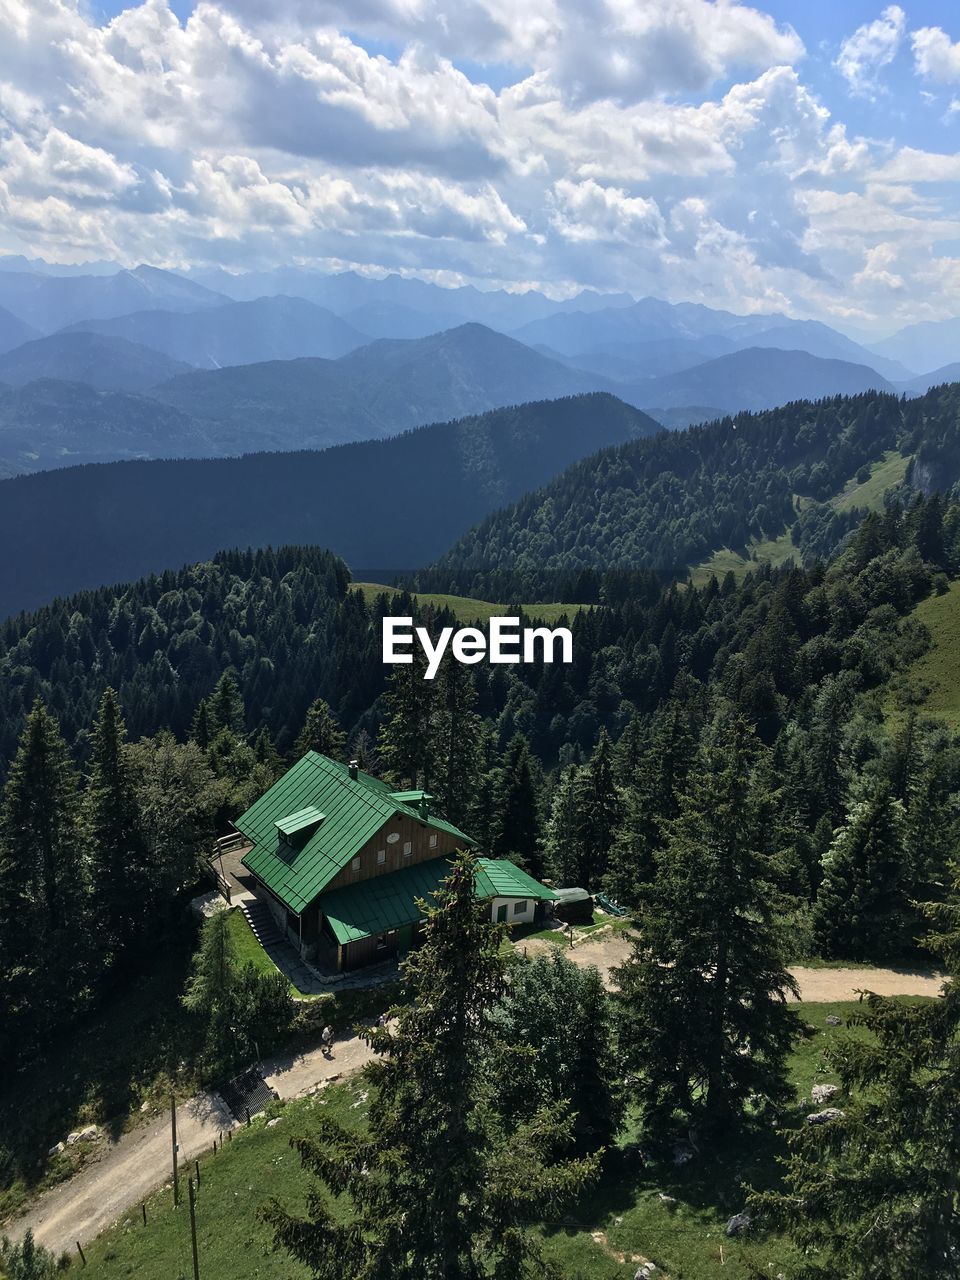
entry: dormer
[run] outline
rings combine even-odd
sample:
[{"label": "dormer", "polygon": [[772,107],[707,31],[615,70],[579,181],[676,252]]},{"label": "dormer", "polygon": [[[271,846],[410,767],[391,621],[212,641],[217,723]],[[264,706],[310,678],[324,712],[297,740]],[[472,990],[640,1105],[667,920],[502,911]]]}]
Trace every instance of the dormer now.
[{"label": "dormer", "polygon": [[326,815],[315,806],[308,806],[276,821],[275,825],[278,833],[278,843],[287,843],[299,851],[315,833],[324,820]]}]

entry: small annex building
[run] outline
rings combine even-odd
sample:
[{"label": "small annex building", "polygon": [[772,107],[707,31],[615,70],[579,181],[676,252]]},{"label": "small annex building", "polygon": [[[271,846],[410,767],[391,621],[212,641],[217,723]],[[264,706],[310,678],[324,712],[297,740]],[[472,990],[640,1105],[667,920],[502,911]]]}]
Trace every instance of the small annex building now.
[{"label": "small annex building", "polygon": [[[328,970],[345,971],[383,960],[416,946],[423,921],[417,899],[428,901],[449,873],[450,858],[458,849],[475,849],[475,841],[432,810],[430,796],[423,791],[397,791],[353,765],[347,765],[310,751],[233,824],[249,846],[241,860],[255,881],[258,895],[269,905],[283,933],[303,955]],[[556,894],[510,861],[480,858],[477,865],[476,890],[478,898],[489,902],[492,919],[508,923],[532,922]]]}]

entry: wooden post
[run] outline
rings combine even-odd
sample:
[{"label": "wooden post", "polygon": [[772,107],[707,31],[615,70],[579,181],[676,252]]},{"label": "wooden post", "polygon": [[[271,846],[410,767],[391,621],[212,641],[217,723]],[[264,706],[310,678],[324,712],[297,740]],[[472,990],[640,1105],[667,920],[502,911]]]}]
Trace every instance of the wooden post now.
[{"label": "wooden post", "polygon": [[194,1280],[200,1280],[196,1227],[195,1204],[195,1194],[193,1180],[188,1178],[188,1187],[192,1249],[193,1270]]},{"label": "wooden post", "polygon": [[180,1199],[179,1194],[178,1165],[178,1149],[176,1119],[176,1106],[174,1097],[171,1093],[171,1130],[172,1152],[173,1192],[174,1206],[178,1208]]},{"label": "wooden post", "polygon": [[142,1213],[142,1217],[144,1228],[147,1224],[147,1214],[145,1202],[141,1204]]},{"label": "wooden post", "polygon": [[251,1118],[249,1108],[246,1108],[246,1124],[249,1128],[251,1124]]},{"label": "wooden post", "polygon": [[81,1245],[79,1241],[77,1241],[76,1246],[84,1268],[87,1264]]},{"label": "wooden post", "polygon": [[199,1165],[199,1160],[195,1161],[196,1179],[196,1185],[199,1190],[200,1184],[201,1186],[201,1181]]}]

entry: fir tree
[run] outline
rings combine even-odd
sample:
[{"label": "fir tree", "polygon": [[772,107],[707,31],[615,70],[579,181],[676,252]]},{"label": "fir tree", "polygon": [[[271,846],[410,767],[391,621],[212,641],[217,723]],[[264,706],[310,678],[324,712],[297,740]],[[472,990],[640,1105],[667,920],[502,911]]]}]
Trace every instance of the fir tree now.
[{"label": "fir tree", "polygon": [[82,858],[77,777],[56,722],[39,700],[28,717],[6,785],[0,832],[0,993],[5,1011],[0,1032],[0,1053],[27,1052],[50,1026],[69,1019],[85,1001],[90,960],[86,927],[87,886]]},{"label": "fir tree", "polygon": [[494,804],[495,808],[494,825],[490,851],[493,858],[506,858],[519,862],[535,876],[542,875],[542,860],[540,838],[539,800],[532,759],[526,739],[519,732],[509,742],[496,784]]},{"label": "fir tree", "polygon": [[91,768],[84,800],[84,816],[89,849],[90,876],[94,908],[99,925],[98,942],[114,962],[133,942],[152,894],[147,872],[145,853],[132,778],[123,753],[126,731],[115,692],[108,687],[102,697],[91,740]]},{"label": "fir tree", "polygon": [[330,1214],[323,1196],[310,1197],[310,1219],[296,1218],[274,1201],[263,1212],[279,1243],[320,1280],[386,1280],[481,1280],[492,1275],[504,1280],[545,1274],[539,1244],[525,1226],[560,1213],[596,1171],[595,1159],[564,1160],[563,1149],[570,1141],[571,1119],[563,1106],[539,1107],[520,1122],[503,1116],[498,1095],[499,1073],[513,1069],[530,1053],[512,1054],[500,1042],[493,1013],[506,988],[501,930],[490,922],[488,909],[474,901],[474,860],[463,855],[427,913],[424,945],[407,960],[404,982],[408,999],[399,1009],[396,1029],[368,1032],[368,1040],[383,1057],[363,1069],[372,1091],[368,1127],[362,1134],[323,1118],[317,1137],[293,1139],[305,1166],[333,1192],[349,1198],[352,1221]]},{"label": "fir tree", "polygon": [[571,765],[562,771],[552,798],[548,820],[546,825],[544,847],[546,869],[553,880],[561,886],[576,886],[584,859],[575,838],[575,790],[578,767]]},{"label": "fir tree", "polygon": [[299,759],[309,751],[314,751],[335,760],[343,760],[346,743],[346,735],[340,726],[327,702],[321,698],[317,698],[309,707],[303,727],[294,745],[293,753],[294,759]]},{"label": "fir tree", "polygon": [[468,822],[481,759],[482,739],[482,723],[475,710],[476,697],[470,670],[452,659],[442,665],[437,678],[436,745],[435,779],[433,786],[439,809],[446,819],[463,829]]},{"label": "fir tree", "polygon": [[210,698],[207,703],[207,716],[211,738],[224,731],[241,738],[245,732],[245,710],[236,675],[232,668],[228,668],[220,677]]},{"label": "fir tree", "polygon": [[201,699],[197,706],[191,725],[190,737],[202,750],[207,751],[212,737],[209,718],[208,703],[206,699]]},{"label": "fir tree", "polygon": [[796,1029],[796,1018],[784,999],[796,987],[784,966],[771,861],[763,852],[766,838],[762,826],[765,798],[757,794],[752,775],[759,745],[743,718],[723,715],[708,734],[658,861],[656,878],[642,896],[633,955],[618,972],[620,1041],[625,1060],[636,1076],[636,1095],[649,1129],[656,1137],[665,1135],[677,1119],[702,1122],[715,1131],[735,1120],[751,1096],[776,1105],[790,1096],[785,1064]]},{"label": "fir tree", "polygon": [[902,954],[912,942],[917,920],[908,897],[905,866],[906,846],[905,814],[902,803],[892,795],[889,782],[880,779],[865,799],[855,804],[846,823],[836,835],[824,861],[824,874],[813,913],[814,930],[825,955],[859,960],[891,958]]},{"label": "fir tree", "polygon": [[614,777],[612,744],[605,730],[601,730],[599,741],[587,765],[577,772],[573,786],[573,841],[581,860],[577,883],[587,887],[596,886],[602,881],[622,812],[620,793]]},{"label": "fir tree", "polygon": [[388,778],[398,785],[427,789],[432,786],[436,756],[436,682],[425,680],[426,660],[421,650],[415,649],[413,662],[408,665],[398,665],[389,677],[384,697],[386,714],[378,742],[378,752]]},{"label": "fir tree", "polygon": [[937,930],[924,944],[943,957],[951,977],[938,1000],[915,1006],[869,994],[864,1008],[849,1023],[870,1033],[844,1037],[827,1055],[842,1084],[835,1118],[786,1133],[789,1151],[784,1192],[755,1193],[751,1202],[765,1222],[787,1230],[807,1256],[797,1275],[804,1280],[915,1280],[951,1280],[960,1274],[960,923],[956,895],[952,902],[924,908]]}]

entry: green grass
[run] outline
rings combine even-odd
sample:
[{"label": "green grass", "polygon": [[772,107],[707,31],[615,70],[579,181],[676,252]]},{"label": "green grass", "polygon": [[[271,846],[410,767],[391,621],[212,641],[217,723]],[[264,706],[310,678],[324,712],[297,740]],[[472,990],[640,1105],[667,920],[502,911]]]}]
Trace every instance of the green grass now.
[{"label": "green grass", "polygon": [[854,479],[848,481],[841,493],[830,499],[828,504],[839,512],[858,508],[865,508],[871,511],[883,510],[883,497],[886,492],[903,482],[911,457],[904,457],[895,451],[887,451],[881,460],[872,464],[870,477],[862,483]]},{"label": "green grass", "polygon": [[[739,579],[763,563],[777,568],[798,555],[789,529],[775,539],[753,541],[742,551],[723,547],[690,571],[693,586],[704,586],[713,575],[720,581],[730,571]],[[882,510],[884,493],[903,482],[910,459],[894,451],[887,451],[880,460],[870,464],[870,477],[862,483],[852,478],[826,503],[839,512],[860,508]],[[794,495],[794,505],[798,513],[811,500]]]},{"label": "green grass", "polygon": [[[940,718],[954,729],[960,729],[960,581],[954,581],[943,595],[933,595],[918,603],[911,616],[924,624],[930,631],[932,644],[893,685],[896,690],[906,690],[910,701],[926,714]],[[885,711],[888,717],[895,720],[903,716],[903,707],[897,705],[896,694],[892,691],[886,700]]]},{"label": "green grass", "polygon": [[253,933],[246,918],[239,909],[235,908],[228,913],[228,931],[237,961],[240,965],[251,964],[261,973],[271,975],[279,971]]},{"label": "green grass", "polygon": [[[638,1265],[632,1255],[654,1261],[672,1280],[748,1280],[755,1275],[790,1274],[800,1259],[790,1242],[776,1235],[758,1233],[737,1241],[724,1237],[725,1221],[743,1208],[748,1186],[765,1187],[776,1182],[783,1143],[775,1134],[747,1126],[717,1154],[698,1156],[685,1165],[642,1163],[627,1132],[623,1146],[611,1155],[603,1180],[563,1222],[542,1228],[546,1252],[569,1280],[631,1280]],[[308,1180],[288,1142],[291,1135],[310,1133],[320,1114],[329,1114],[349,1124],[362,1124],[364,1084],[356,1077],[313,1098],[289,1104],[273,1129],[260,1120],[238,1132],[232,1144],[202,1161],[198,1222],[201,1276],[243,1280],[306,1280],[306,1273],[282,1253],[272,1253],[269,1232],[257,1221],[257,1208],[271,1195],[295,1211],[303,1207]],[[187,1210],[173,1211],[169,1188],[148,1201],[148,1225],[144,1228],[137,1210],[88,1248],[87,1280],[188,1280],[190,1263]],[[801,1124],[812,1084],[834,1079],[824,1067],[824,1050],[846,1029],[826,1025],[830,1014],[846,1019],[859,1008],[856,1002],[796,1006],[809,1031],[791,1056],[790,1071],[800,1098],[790,1114],[790,1123]],[[659,1193],[674,1197],[676,1206],[664,1205]]]},{"label": "green grass", "polygon": [[[438,593],[418,593],[415,598],[421,606],[432,605],[435,609],[448,608],[461,623],[488,622],[491,617],[509,615],[509,606],[463,596]],[[532,618],[548,623],[557,623],[563,616],[570,617],[586,605],[555,603],[534,603],[522,605],[524,612]],[[350,585],[355,589],[361,590],[367,603],[372,604],[380,594],[393,594],[395,589],[381,584],[356,582]]]}]

